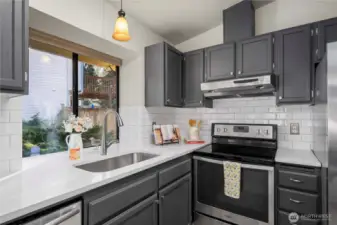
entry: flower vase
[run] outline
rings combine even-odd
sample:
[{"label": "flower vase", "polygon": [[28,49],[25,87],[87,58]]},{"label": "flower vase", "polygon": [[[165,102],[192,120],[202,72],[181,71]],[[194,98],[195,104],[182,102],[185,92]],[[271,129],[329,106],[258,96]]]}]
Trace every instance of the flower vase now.
[{"label": "flower vase", "polygon": [[66,137],[66,141],[68,148],[69,156],[70,160],[78,160],[80,159],[83,152],[83,143],[81,133],[72,133]]}]

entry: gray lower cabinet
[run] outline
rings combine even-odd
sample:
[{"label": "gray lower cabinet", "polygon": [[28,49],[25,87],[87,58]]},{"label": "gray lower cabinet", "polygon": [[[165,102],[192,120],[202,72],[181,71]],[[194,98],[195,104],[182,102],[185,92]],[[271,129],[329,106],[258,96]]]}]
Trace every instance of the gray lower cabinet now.
[{"label": "gray lower cabinet", "polygon": [[326,46],[328,43],[335,42],[337,41],[337,18],[333,18],[328,20],[322,21],[316,24],[315,30],[315,34],[317,38],[317,48],[315,53],[316,55],[316,61],[318,61],[322,59],[326,52]]},{"label": "gray lower cabinet", "polygon": [[191,174],[189,174],[184,177],[176,181],[160,191],[159,194],[160,200],[159,223],[159,225],[187,225],[192,223],[192,216],[191,203],[192,201],[191,196],[192,187],[191,189],[192,182],[191,178]]},{"label": "gray lower cabinet", "polygon": [[[312,215],[321,214],[323,211],[323,205],[322,192],[320,182],[320,177],[321,169],[319,168],[298,166],[283,164],[276,164],[276,178],[275,182],[276,190],[276,208],[275,212],[277,225],[289,225],[293,224],[304,225],[321,225],[323,221],[316,220],[312,218],[305,218],[306,215]],[[299,216],[299,220],[292,223],[289,219],[289,214],[296,212]]]},{"label": "gray lower cabinet", "polygon": [[201,91],[201,83],[205,81],[204,70],[204,49],[188,52],[184,54],[184,83],[183,81],[184,86],[183,91],[184,89],[184,107],[212,107],[212,101],[203,98],[203,94]]},{"label": "gray lower cabinet", "polygon": [[24,94],[28,93],[28,38],[29,40],[28,31],[28,20],[29,0],[1,0],[0,3],[0,72],[0,91],[3,92],[17,94]]},{"label": "gray lower cabinet", "polygon": [[183,106],[183,54],[181,53],[173,47],[164,42],[149,46],[145,48],[145,107],[153,107],[166,106],[179,107]]},{"label": "gray lower cabinet", "polygon": [[210,47],[205,49],[205,73],[207,82],[212,81],[230,79],[235,77],[235,42],[231,42],[227,43]]},{"label": "gray lower cabinet", "polygon": [[313,91],[313,68],[312,55],[311,51],[312,47],[311,25],[306,25],[297,27],[275,32],[275,74],[279,76],[277,96],[277,104],[285,104],[311,103]]},{"label": "gray lower cabinet", "polygon": [[158,223],[158,204],[157,195],[154,195],[149,198],[145,200],[126,211],[114,218],[103,224],[104,225],[157,225]]},{"label": "gray lower cabinet", "polygon": [[185,156],[154,168],[126,178],[91,191],[83,195],[83,217],[84,225],[117,225],[121,224],[126,225],[186,225],[190,224],[192,220],[191,211],[192,196],[191,187],[191,160],[189,156]]},{"label": "gray lower cabinet", "polygon": [[273,71],[273,51],[272,34],[258,36],[240,41],[237,42],[236,47],[236,71],[237,77],[255,76],[262,75],[271,74]]}]

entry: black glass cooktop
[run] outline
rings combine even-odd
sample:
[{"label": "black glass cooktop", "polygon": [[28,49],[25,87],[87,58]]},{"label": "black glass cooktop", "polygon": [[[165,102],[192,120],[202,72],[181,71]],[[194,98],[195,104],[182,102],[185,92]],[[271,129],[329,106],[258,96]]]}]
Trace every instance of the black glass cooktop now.
[{"label": "black glass cooktop", "polygon": [[195,152],[197,155],[201,155],[219,159],[223,160],[227,160],[239,162],[243,162],[257,164],[265,164],[269,165],[274,164],[274,161],[276,153],[276,149],[274,146],[264,147],[239,145],[221,144],[214,143],[209,145],[202,148]]}]

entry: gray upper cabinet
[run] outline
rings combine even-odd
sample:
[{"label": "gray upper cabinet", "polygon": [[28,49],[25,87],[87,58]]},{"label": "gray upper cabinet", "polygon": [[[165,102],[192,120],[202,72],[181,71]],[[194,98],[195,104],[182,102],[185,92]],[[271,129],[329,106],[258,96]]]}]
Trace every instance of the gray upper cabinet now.
[{"label": "gray upper cabinet", "polygon": [[127,225],[157,225],[158,223],[158,206],[157,195],[153,195],[153,196],[145,200],[126,211],[114,218],[103,224],[104,225],[122,225],[120,224]]},{"label": "gray upper cabinet", "polygon": [[153,107],[168,106],[181,107],[183,103],[183,54],[171,46],[166,43],[157,43],[159,44],[152,45],[145,48],[145,107]]},{"label": "gray upper cabinet", "polygon": [[0,59],[0,88],[1,92],[17,94],[23,94],[28,93],[28,27],[28,0],[1,0],[0,5],[0,52],[1,50]]},{"label": "gray upper cabinet", "polygon": [[313,68],[312,55],[311,51],[312,47],[311,25],[307,25],[275,32],[275,74],[280,76],[279,77],[277,97],[277,101],[279,104],[290,103],[311,103],[312,97],[312,90]]},{"label": "gray upper cabinet", "polygon": [[204,50],[196,50],[198,51],[189,52],[184,55],[184,99],[185,107],[199,107],[203,105],[203,94],[201,90],[200,84],[204,81]]},{"label": "gray upper cabinet", "polygon": [[227,43],[210,47],[205,49],[205,66],[206,72],[205,70],[206,80],[208,82],[212,81],[230,79],[235,77],[235,44],[236,43],[232,42],[231,43]]},{"label": "gray upper cabinet", "polygon": [[183,82],[183,54],[177,50],[173,47],[167,44],[165,44],[165,106],[183,107],[183,94],[182,92],[183,90],[182,86]]},{"label": "gray upper cabinet", "polygon": [[192,223],[192,218],[191,203],[192,201],[191,196],[191,174],[189,174],[184,177],[171,184],[159,192],[160,202],[159,221],[159,225],[187,225]]},{"label": "gray upper cabinet", "polygon": [[272,37],[271,33],[266,35],[259,36],[239,41],[237,42],[236,51],[237,51],[236,56],[236,71],[237,77],[253,76],[271,74],[273,71],[273,48]]},{"label": "gray upper cabinet", "polygon": [[316,58],[317,61],[322,59],[326,52],[326,44],[332,42],[336,42],[337,40],[337,18],[333,18],[328,20],[322,21],[316,24],[315,33],[317,37],[317,48],[315,53],[317,57]]},{"label": "gray upper cabinet", "polygon": [[249,38],[255,36],[255,10],[252,1],[241,1],[241,2],[223,11],[223,22],[224,38],[224,42],[233,41]]},{"label": "gray upper cabinet", "polygon": [[201,83],[205,81],[204,70],[204,50],[202,49],[200,50],[192,51],[184,54],[184,89],[183,87],[184,93],[184,107],[201,107],[203,106],[208,107],[212,107],[212,101],[203,98],[203,94],[201,91]]}]

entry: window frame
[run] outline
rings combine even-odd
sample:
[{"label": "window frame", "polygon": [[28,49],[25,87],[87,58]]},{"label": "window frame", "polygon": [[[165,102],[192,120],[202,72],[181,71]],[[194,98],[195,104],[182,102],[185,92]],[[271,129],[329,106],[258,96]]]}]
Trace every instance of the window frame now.
[{"label": "window frame", "polygon": [[[78,83],[78,69],[79,55],[76,53],[72,53],[72,111],[75,116],[78,116],[79,109],[78,100],[79,102],[78,93],[79,88]],[[120,66],[116,65],[116,112],[119,113],[119,67]],[[119,141],[119,127],[116,122],[116,143],[120,142]]]}]

